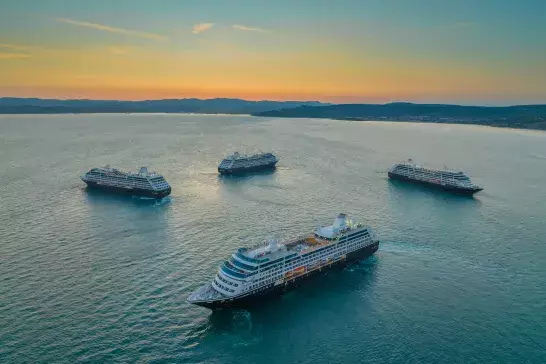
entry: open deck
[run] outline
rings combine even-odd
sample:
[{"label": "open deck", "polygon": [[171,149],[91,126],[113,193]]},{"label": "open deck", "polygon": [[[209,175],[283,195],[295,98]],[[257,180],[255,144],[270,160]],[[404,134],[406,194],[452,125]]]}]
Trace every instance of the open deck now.
[{"label": "open deck", "polygon": [[109,166],[105,166],[107,167],[93,168],[87,173],[101,173],[108,176],[131,177],[164,177],[155,171],[150,171],[145,167],[141,167],[139,171],[135,173],[130,171],[123,171]]},{"label": "open deck", "polygon": [[250,248],[240,250],[240,253],[252,260],[256,260],[256,263],[271,260],[275,260],[282,256],[294,253],[294,252],[299,253],[303,251],[307,251],[308,249],[317,248],[325,245],[331,243],[331,241],[326,239],[321,238],[313,234],[310,234],[298,237],[282,243],[271,245],[272,243],[254,246]]},{"label": "open deck", "polygon": [[331,243],[332,240],[325,239],[313,234],[306,235],[308,236],[297,239],[291,241],[284,244],[288,251],[295,252],[300,252],[310,250],[308,249],[318,248]]},{"label": "open deck", "polygon": [[[345,234],[362,227],[365,225],[357,224],[352,226],[346,226],[340,231],[334,231],[332,226],[321,227],[316,232],[295,238],[285,242],[271,245],[271,242],[268,244],[259,245],[246,249],[239,250],[240,253],[255,263],[259,263],[274,260],[295,253],[301,254],[309,252],[332,243]],[[318,233],[328,236],[323,238]]]}]

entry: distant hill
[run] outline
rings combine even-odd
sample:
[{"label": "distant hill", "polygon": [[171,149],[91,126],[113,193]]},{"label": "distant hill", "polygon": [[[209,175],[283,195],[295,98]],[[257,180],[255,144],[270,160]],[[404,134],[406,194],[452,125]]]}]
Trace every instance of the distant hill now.
[{"label": "distant hill", "polygon": [[174,113],[239,114],[248,114],[285,108],[292,108],[300,106],[316,106],[329,105],[312,101],[307,102],[291,101],[250,101],[239,99],[218,98],[214,99],[175,99],[132,101],[98,100],[87,100],[83,99],[69,100],[29,98],[0,98],[0,114],[47,114],[70,113],[136,113],[151,112]]},{"label": "distant hill", "polygon": [[345,104],[317,107],[305,105],[297,107],[254,113],[255,116],[274,117],[307,118],[324,118],[350,120],[405,121],[443,123],[475,124],[505,127],[537,129],[546,130],[546,105],[528,105],[500,107],[465,106],[455,105],[399,103],[390,103],[388,104]]}]

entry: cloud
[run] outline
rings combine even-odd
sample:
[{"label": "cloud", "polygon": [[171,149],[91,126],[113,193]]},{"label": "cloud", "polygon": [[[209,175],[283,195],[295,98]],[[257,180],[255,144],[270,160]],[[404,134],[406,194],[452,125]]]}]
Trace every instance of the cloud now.
[{"label": "cloud", "polygon": [[119,55],[123,55],[127,54],[128,49],[125,47],[115,46],[112,46],[108,47],[108,50],[113,53]]},{"label": "cloud", "polygon": [[0,44],[0,48],[7,48],[16,50],[20,50],[27,49],[28,47],[16,45],[8,44]]},{"label": "cloud", "polygon": [[30,50],[37,50],[43,48],[39,46],[15,45],[16,44],[0,44],[0,48],[6,48],[15,50],[19,51]]},{"label": "cloud", "polygon": [[105,25],[87,22],[79,21],[74,20],[65,18],[58,18],[57,21],[77,26],[84,27],[115,33],[135,36],[148,39],[160,41],[161,40],[168,40],[168,37],[161,35],[125,29],[123,28],[118,28]]},{"label": "cloud", "polygon": [[0,52],[0,60],[3,59],[14,59],[29,58],[33,56],[28,54],[14,53],[8,53]]},{"label": "cloud", "polygon": [[206,31],[210,29],[214,26],[214,23],[200,23],[193,26],[193,28],[192,33],[197,34]]},{"label": "cloud", "polygon": [[237,25],[233,25],[232,28],[243,31],[256,32],[267,32],[270,31],[265,29],[254,27],[250,27],[242,25],[236,24]]}]

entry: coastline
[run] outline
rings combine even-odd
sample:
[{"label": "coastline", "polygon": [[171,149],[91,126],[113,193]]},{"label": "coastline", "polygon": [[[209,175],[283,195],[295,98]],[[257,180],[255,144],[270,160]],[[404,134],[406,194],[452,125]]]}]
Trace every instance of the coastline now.
[{"label": "coastline", "polygon": [[345,121],[358,121],[369,122],[392,123],[403,123],[426,124],[455,125],[472,125],[506,129],[543,131],[546,131],[546,121],[536,123],[539,127],[532,127],[534,123],[529,123],[519,126],[513,123],[507,124],[492,122],[481,121],[472,122],[452,120],[444,121],[411,120],[407,118],[406,119],[398,118],[365,118],[343,117],[331,117],[309,116],[270,116],[251,114],[251,116],[266,118],[282,118],[305,119],[323,119]]}]

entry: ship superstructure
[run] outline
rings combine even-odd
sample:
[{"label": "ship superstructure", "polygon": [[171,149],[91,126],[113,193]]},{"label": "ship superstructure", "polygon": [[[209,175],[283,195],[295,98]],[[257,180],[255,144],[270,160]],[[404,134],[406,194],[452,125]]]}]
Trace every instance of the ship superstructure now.
[{"label": "ship superstructure", "polygon": [[167,196],[171,193],[171,188],[169,184],[162,175],[153,172],[149,172],[146,167],[141,167],[138,173],[124,172],[117,169],[107,166],[103,168],[93,168],[80,178],[90,187],[97,188],[114,192],[156,198],[161,198]]},{"label": "ship superstructure", "polygon": [[407,162],[399,163],[393,166],[388,172],[388,176],[393,179],[415,182],[432,186],[457,193],[471,195],[484,189],[472,183],[469,177],[460,171],[455,171],[447,169],[431,169],[415,164],[410,158]]},{"label": "ship superstructure", "polygon": [[268,295],[281,293],[293,287],[300,282],[318,274],[329,270],[369,256],[377,251],[379,242],[375,237],[370,227],[358,223],[354,223],[344,214],[340,214],[331,226],[319,227],[311,234],[283,242],[272,240],[267,244],[248,248],[239,248],[220,267],[216,276],[213,281],[200,287],[188,297],[188,302],[213,309],[225,307],[243,307],[262,299]]},{"label": "ship superstructure", "polygon": [[219,174],[234,174],[260,170],[274,169],[278,160],[272,153],[263,153],[251,155],[242,155],[236,152],[222,160],[218,167]]}]

